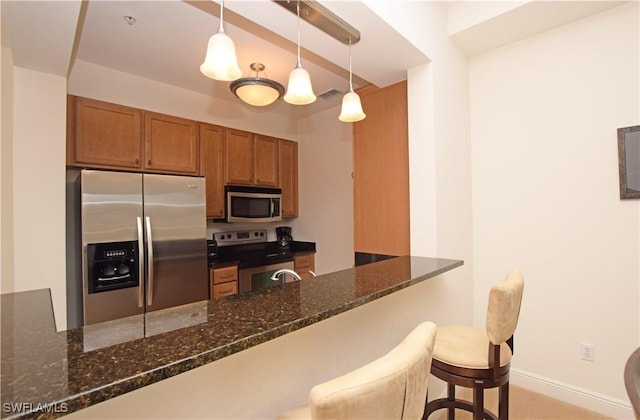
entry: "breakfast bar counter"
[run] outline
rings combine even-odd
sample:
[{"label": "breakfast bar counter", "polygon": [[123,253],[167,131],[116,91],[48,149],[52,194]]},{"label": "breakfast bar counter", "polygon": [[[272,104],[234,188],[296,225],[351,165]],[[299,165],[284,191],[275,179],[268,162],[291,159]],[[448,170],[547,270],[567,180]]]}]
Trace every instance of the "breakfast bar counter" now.
[{"label": "breakfast bar counter", "polygon": [[393,258],[263,290],[232,296],[222,299],[205,301],[170,309],[55,333],[49,290],[2,294],[2,358],[1,397],[3,418],[54,418],[68,414],[194,369],[335,316],[439,275],[462,265],[464,261],[407,256]]}]

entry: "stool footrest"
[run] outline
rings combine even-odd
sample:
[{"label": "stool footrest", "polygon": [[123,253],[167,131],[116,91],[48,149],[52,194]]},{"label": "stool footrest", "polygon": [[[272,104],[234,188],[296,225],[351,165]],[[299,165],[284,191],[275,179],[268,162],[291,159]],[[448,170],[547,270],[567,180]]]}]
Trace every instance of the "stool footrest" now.
[{"label": "stool footrest", "polygon": [[[458,399],[450,400],[446,398],[441,398],[429,402],[426,408],[423,420],[426,420],[432,413],[436,411],[444,408],[459,409],[473,413],[474,411],[474,406],[470,402],[463,400]],[[497,416],[488,410],[483,408],[484,419],[499,420]]]}]

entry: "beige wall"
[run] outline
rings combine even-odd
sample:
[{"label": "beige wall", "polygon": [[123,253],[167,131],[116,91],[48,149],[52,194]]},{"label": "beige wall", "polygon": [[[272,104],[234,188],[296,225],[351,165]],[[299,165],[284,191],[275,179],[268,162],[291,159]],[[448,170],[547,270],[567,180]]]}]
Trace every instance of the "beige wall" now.
[{"label": "beige wall", "polygon": [[[574,394],[566,399],[594,409],[603,409],[593,401],[602,398],[610,415],[624,415],[626,411],[615,411],[628,405],[621,374],[627,357],[639,345],[640,209],[638,200],[619,200],[616,128],[640,124],[639,12],[637,3],[620,6],[520,42],[474,57],[470,62],[471,131],[472,143],[475,321],[482,326],[489,286],[503,279],[511,265],[522,269],[526,283],[513,367],[519,380],[554,395]],[[594,363],[579,360],[582,341],[596,346]],[[586,401],[577,397],[582,393],[589,397]]]},{"label": "beige wall", "polygon": [[335,107],[302,120],[298,122],[299,160],[299,211],[300,217],[292,222],[294,238],[316,242],[317,253],[315,261],[317,274],[332,272],[353,266],[354,262],[353,219],[352,144],[352,124],[339,122],[338,117],[341,108]]},{"label": "beige wall", "polygon": [[14,71],[13,136],[13,237],[15,272],[14,291],[22,291],[50,287],[57,327],[64,329],[66,325],[65,229],[65,163],[66,113],[66,78],[15,66]]},{"label": "beige wall", "polygon": [[14,292],[13,234],[13,113],[13,63],[11,50],[2,46],[1,59],[0,90],[1,94],[0,111],[0,123],[1,127],[0,138],[0,200],[2,204],[0,211],[0,292]]}]

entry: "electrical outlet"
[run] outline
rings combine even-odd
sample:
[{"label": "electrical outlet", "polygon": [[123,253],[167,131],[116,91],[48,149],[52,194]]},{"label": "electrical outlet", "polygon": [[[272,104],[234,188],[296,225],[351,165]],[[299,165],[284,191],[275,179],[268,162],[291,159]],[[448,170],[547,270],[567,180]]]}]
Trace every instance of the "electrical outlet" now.
[{"label": "electrical outlet", "polygon": [[581,343],[581,359],[584,360],[592,362],[596,361],[595,360],[595,346],[591,344],[583,343]]}]

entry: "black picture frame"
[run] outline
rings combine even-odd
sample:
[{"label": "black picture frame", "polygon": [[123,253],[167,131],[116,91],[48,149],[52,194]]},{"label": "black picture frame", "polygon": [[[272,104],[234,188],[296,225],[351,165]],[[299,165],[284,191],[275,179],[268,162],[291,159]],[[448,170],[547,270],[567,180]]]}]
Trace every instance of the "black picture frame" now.
[{"label": "black picture frame", "polygon": [[618,139],[618,156],[620,189],[620,199],[635,199],[640,198],[640,125],[617,129]]}]

